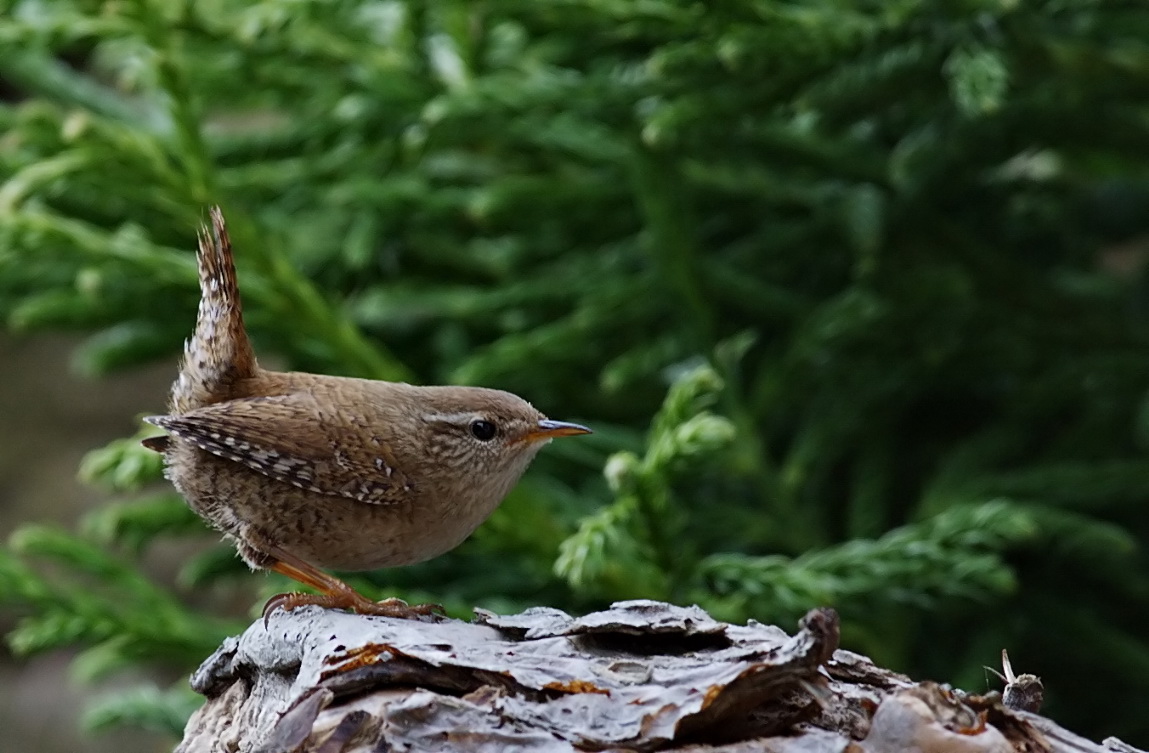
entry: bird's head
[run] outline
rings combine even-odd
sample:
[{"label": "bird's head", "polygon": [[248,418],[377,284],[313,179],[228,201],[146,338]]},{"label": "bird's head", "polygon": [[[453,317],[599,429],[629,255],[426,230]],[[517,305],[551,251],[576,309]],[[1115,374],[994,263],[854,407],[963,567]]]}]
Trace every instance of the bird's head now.
[{"label": "bird's head", "polygon": [[460,467],[473,473],[512,474],[515,481],[542,446],[554,438],[587,434],[592,431],[582,425],[549,419],[525,400],[511,393],[492,389],[469,387],[428,387],[422,388],[424,396],[419,413],[419,433],[423,436],[428,457],[447,466]]}]

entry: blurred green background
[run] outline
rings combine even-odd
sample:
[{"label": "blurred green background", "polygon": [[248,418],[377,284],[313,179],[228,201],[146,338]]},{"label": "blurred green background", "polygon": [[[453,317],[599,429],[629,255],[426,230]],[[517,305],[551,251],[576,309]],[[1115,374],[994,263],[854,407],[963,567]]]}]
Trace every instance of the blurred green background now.
[{"label": "blurred green background", "polygon": [[[194,234],[210,203],[222,204],[235,244],[249,328],[265,364],[334,374],[499,387],[520,393],[549,415],[592,424],[594,436],[550,446],[497,514],[458,550],[426,565],[359,577],[368,592],[442,602],[456,615],[545,604],[581,612],[632,596],[698,603],[723,619],[793,623],[809,607],[831,604],[843,614],[845,646],[901,671],[979,691],[998,686],[985,672],[1007,647],[1016,669],[1045,679],[1048,714],[1079,733],[1149,745],[1149,719],[1132,699],[1149,699],[1149,565],[1144,552],[1149,492],[1149,9],[1137,2],[729,1],[215,2],[0,2],[0,317],[22,346],[69,332],[70,362],[91,402],[104,400],[96,380],[146,369],[147,381],[120,410],[124,435],[85,456],[79,475],[106,500],[75,526],[26,522],[0,551],[0,606],[14,656],[67,648],[76,678],[118,688],[147,670],[166,690],[120,689],[86,710],[89,728],[144,727],[174,737],[196,702],[183,677],[285,582],[247,572],[160,479],[158,458],[139,447],[130,418],[158,411],[195,312]],[[13,378],[1,387],[14,404],[37,385]],[[71,437],[76,410],[42,414]]]}]

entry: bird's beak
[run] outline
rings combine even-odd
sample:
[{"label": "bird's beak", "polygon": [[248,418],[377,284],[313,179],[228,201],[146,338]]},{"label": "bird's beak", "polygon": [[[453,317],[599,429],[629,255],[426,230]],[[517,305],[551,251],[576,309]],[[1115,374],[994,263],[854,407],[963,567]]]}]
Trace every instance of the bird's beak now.
[{"label": "bird's beak", "polygon": [[520,441],[530,443],[559,437],[580,435],[593,433],[590,429],[578,424],[547,419],[538,421],[538,428],[524,435]]}]

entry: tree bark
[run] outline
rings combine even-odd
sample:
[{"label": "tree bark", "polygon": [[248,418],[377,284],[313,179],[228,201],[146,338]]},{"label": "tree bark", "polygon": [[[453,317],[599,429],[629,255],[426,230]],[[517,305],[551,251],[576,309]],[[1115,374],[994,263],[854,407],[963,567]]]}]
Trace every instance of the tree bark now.
[{"label": "tree bark", "polygon": [[1113,739],[1095,745],[1032,713],[1007,708],[997,693],[977,697],[879,668],[863,656],[838,649],[838,616],[830,609],[811,610],[792,637],[776,627],[754,622],[742,627],[718,622],[697,607],[684,608],[651,601],[629,601],[577,619],[555,609],[537,608],[509,617],[476,610],[476,621],[411,621],[357,615],[311,607],[276,613],[226,642],[192,675],[192,687],[208,699],[190,720],[177,753],[260,752],[366,753],[370,751],[688,751],[692,753],[770,751],[776,753],[911,751],[968,753],[1021,751],[1090,752],[1134,750]]}]

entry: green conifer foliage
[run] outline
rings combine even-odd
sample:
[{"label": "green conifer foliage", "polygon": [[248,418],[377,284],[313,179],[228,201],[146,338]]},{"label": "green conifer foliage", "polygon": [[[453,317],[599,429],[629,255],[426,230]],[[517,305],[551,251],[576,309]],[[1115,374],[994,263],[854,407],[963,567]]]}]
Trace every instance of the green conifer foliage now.
[{"label": "green conifer foliage", "polygon": [[[548,413],[592,424],[594,437],[550,447],[496,515],[458,551],[419,567],[364,576],[359,585],[382,594],[443,601],[455,614],[544,603],[576,611],[630,596],[696,602],[725,619],[786,621],[823,603],[842,610],[847,645],[906,671],[979,690],[1003,647],[1019,669],[1044,676],[1050,714],[1083,732],[1149,742],[1147,717],[1108,699],[1134,694],[1149,671],[1149,568],[1139,544],[1149,531],[1149,341],[1144,274],[1149,193],[1149,12],[1138,3],[749,0],[716,3],[339,0],[165,1],[6,0],[0,7],[0,317],[14,331],[76,330],[87,335],[74,360],[93,376],[175,357],[195,318],[194,232],[210,202],[223,204],[235,242],[249,325],[261,353],[293,368],[386,379],[482,384],[518,391]],[[9,643],[20,652],[79,644],[81,673],[91,678],[140,661],[190,668],[246,616],[205,617],[187,608],[188,588],[249,582],[224,546],[190,560],[178,595],[153,585],[138,558],[155,541],[212,536],[159,480],[159,462],[131,437],[92,452],[81,472],[116,497],[77,533],[29,525],[0,550],[0,600],[23,617]],[[90,713],[94,727],[126,723],[176,730],[194,702],[179,688],[112,698]],[[284,584],[256,576],[266,593]]]}]

